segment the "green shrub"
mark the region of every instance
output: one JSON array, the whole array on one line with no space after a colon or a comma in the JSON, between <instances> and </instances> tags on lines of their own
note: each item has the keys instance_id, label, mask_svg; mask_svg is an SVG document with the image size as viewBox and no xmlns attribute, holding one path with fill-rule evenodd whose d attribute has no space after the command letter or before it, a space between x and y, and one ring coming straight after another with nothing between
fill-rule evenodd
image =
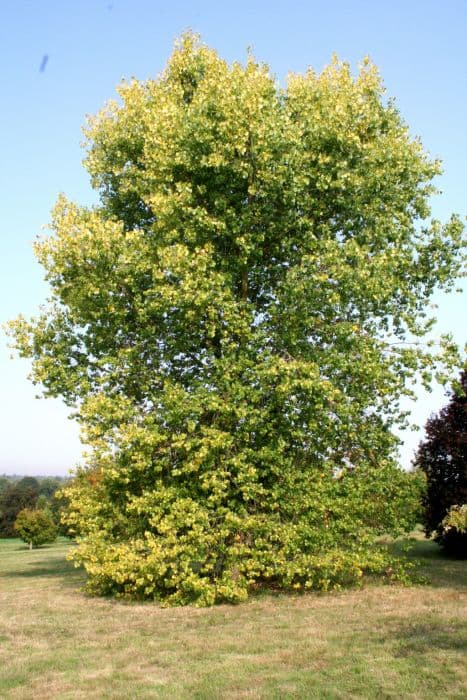
<instances>
[{"instance_id":1,"label":"green shrub","mask_svg":"<svg viewBox=\"0 0 467 700\"><path fill-rule=\"evenodd\" d=\"M56 539L57 533L56 527L51 517L45 511L37 509L23 509L18 515L14 525L14 529L22 540L29 544L30 548L52 542Z\"/></svg>"}]
</instances>

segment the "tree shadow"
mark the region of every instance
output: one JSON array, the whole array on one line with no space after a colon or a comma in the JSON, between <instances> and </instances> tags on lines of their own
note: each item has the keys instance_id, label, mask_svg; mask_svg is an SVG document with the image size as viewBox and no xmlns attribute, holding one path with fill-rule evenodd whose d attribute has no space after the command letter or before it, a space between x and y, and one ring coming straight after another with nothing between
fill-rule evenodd
<instances>
[{"instance_id":1,"label":"tree shadow","mask_svg":"<svg viewBox=\"0 0 467 700\"><path fill-rule=\"evenodd\" d=\"M26 563L23 568L14 571L10 571L3 574L4 576L15 577L54 576L68 574L69 572L74 570L72 564L64 559L62 560L55 557L48 558L41 558L40 561Z\"/></svg>"},{"instance_id":2,"label":"tree shadow","mask_svg":"<svg viewBox=\"0 0 467 700\"><path fill-rule=\"evenodd\" d=\"M432 540L422 539L418 537L399 539L388 545L391 552L398 557L407 558L415 567L415 573L425 579L430 586L466 590L467 578L465 560L459 559L446 555L438 544Z\"/></svg>"},{"instance_id":3,"label":"tree shadow","mask_svg":"<svg viewBox=\"0 0 467 700\"><path fill-rule=\"evenodd\" d=\"M11 548L10 552L30 552L32 553L45 550L54 548L54 544L46 544L35 546L31 549L28 544L23 543L17 546L18 547Z\"/></svg>"},{"instance_id":4,"label":"tree shadow","mask_svg":"<svg viewBox=\"0 0 467 700\"><path fill-rule=\"evenodd\" d=\"M394 634L394 636L398 644L394 654L397 657L404 657L429 653L435 648L439 650L454 651L465 651L467 644L467 635L465 623L461 621L450 624L449 625L442 621L437 622L408 622L400 627Z\"/></svg>"},{"instance_id":5,"label":"tree shadow","mask_svg":"<svg viewBox=\"0 0 467 700\"><path fill-rule=\"evenodd\" d=\"M16 569L3 572L0 573L0 578L8 578L12 580L19 579L48 578L54 579L64 587L71 587L75 588L80 586L84 583L85 577L83 570L75 568L73 564L65 559L65 556L54 555L56 556L41 557L35 561L29 561L24 563ZM39 550L32 550L36 552Z\"/></svg>"}]
</instances>

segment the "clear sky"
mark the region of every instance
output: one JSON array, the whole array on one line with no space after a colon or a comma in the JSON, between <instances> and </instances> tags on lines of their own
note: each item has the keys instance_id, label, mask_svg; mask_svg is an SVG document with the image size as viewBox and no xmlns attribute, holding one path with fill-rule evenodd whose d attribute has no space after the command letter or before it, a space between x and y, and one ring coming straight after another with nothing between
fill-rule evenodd
<instances>
[{"instance_id":1,"label":"clear sky","mask_svg":"<svg viewBox=\"0 0 467 700\"><path fill-rule=\"evenodd\" d=\"M123 77L144 79L156 76L164 66L177 36L190 27L227 60L244 60L249 46L257 58L268 63L280 81L291 71L302 72L310 65L319 71L335 52L355 66L367 53L380 68L389 96L393 96L412 133L419 136L430 154L443 160L445 173L438 183L443 194L433 201L433 215L444 220L452 212L467 214L466 187L467 150L466 127L467 103L467 0L238 0L229 3L207 0L0 0L0 46L2 51L0 129L1 164L0 201L1 212L0 235L0 323L21 313L32 316L48 295L41 269L34 259L31 243L49 219L49 213L59 191L85 205L97 201L81 163L81 128L85 116L99 110ZM28 363L11 359L4 335L0 339L0 473L65 474L78 460L82 450L76 428L60 401L35 399L36 389L27 381ZM438 299L439 331L451 331L462 346L467 340L467 307L465 294ZM445 402L443 390L421 396L414 409L414 418L421 423ZM420 436L409 433L402 454L402 462L408 466Z\"/></svg>"}]
</instances>

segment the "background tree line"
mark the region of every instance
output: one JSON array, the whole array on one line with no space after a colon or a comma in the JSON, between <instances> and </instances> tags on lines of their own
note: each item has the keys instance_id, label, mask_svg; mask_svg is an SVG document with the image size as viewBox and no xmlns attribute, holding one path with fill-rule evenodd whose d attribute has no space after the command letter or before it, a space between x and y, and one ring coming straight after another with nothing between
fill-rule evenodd
<instances>
[{"instance_id":1,"label":"background tree line","mask_svg":"<svg viewBox=\"0 0 467 700\"><path fill-rule=\"evenodd\" d=\"M60 534L66 534L60 522L60 517L63 506L63 499L57 493L58 489L66 484L69 479L61 477L40 476L36 477L28 476L15 476L1 475L0 480L0 537L16 537L17 533L13 527L19 513L25 509L45 511L52 519Z\"/></svg>"}]
</instances>

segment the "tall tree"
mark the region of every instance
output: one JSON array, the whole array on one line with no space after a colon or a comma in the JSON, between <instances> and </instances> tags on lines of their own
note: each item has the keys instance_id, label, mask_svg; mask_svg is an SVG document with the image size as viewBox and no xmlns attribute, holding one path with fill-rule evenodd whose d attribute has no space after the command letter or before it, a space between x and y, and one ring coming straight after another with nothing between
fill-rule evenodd
<instances>
[{"instance_id":1,"label":"tall tree","mask_svg":"<svg viewBox=\"0 0 467 700\"><path fill-rule=\"evenodd\" d=\"M429 419L425 427L426 439L420 444L414 464L425 473L427 480L427 490L424 502L424 523L427 536L434 534L438 542L451 553L467 555L467 534L460 532L455 528L446 529L443 522L452 506L461 506L467 504L467 369L461 373L459 384L452 393L449 404Z\"/></svg>"},{"instance_id":2,"label":"tall tree","mask_svg":"<svg viewBox=\"0 0 467 700\"><path fill-rule=\"evenodd\" d=\"M353 79L349 66L335 59L321 74L290 75L285 91L279 87L266 66L249 57L246 65L229 65L191 35L185 35L159 79L120 85L120 102L111 102L87 124L87 167L101 195L101 205L85 210L61 196L53 212L52 234L35 245L52 290L48 310L30 322L20 318L12 326L19 352L33 359L33 375L48 395L63 397L75 410L92 453L66 494L70 501L69 526L81 534L74 557L88 570L90 591L156 598L172 603L239 600L257 583L323 588L360 579L364 571L386 571L387 559L371 546L376 534L411 526L412 483L395 467L393 426L399 419L398 402L410 378L421 371L427 382L438 362L452 364L457 353L447 338L436 356L410 340L422 338L431 326L425 311L434 288L450 289L462 263L462 224L456 216L445 225L428 220L432 180L441 170L410 135L392 102L385 101L378 72L367 60Z\"/></svg>"}]
</instances>

